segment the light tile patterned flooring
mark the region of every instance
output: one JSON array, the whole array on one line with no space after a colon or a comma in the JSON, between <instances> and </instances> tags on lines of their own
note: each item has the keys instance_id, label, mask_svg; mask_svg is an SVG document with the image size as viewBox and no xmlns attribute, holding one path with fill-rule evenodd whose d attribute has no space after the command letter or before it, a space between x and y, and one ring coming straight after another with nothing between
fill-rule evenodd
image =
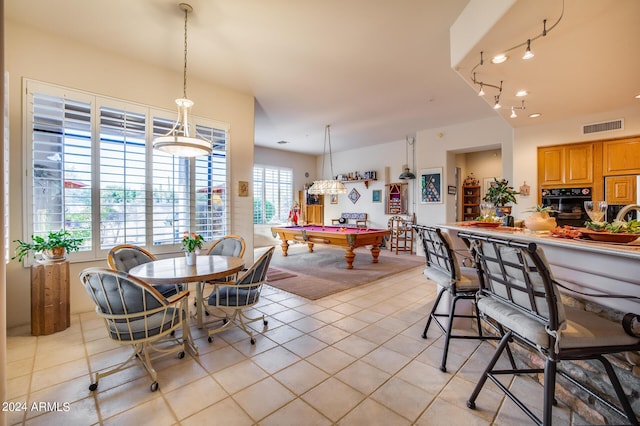
<instances>
[{"instance_id":1,"label":"light tile patterned flooring","mask_svg":"<svg viewBox=\"0 0 640 426\"><path fill-rule=\"evenodd\" d=\"M485 387L474 410L466 408L466 400L494 348L486 342L452 340L447 373L439 371L443 339L435 326L426 341L420 337L437 288L423 276L421 267L315 301L311 301L265 286L258 309L268 315L268 329L257 336L253 347L244 333L237 328L218 334L210 344L204 332L191 325L200 356L180 359L173 355L153 362L159 375L159 391L149 391L150 379L141 366L101 379L97 392L89 393L90 373L114 364L128 356L130 348L118 346L108 339L103 324L93 312L72 316L72 325L67 330L47 336L33 337L25 328L8 330L8 397L16 409L26 403L26 409L9 412L7 424L50 425L141 425L145 424L162 425L356 425L513 425L530 424L530 420L491 384ZM542 389L538 383L527 377L520 377L511 382L512 389L541 405ZM571 425L572 413L564 407L554 407L554 424ZM50 404L32 411L33 402Z\"/></svg>"}]
</instances>

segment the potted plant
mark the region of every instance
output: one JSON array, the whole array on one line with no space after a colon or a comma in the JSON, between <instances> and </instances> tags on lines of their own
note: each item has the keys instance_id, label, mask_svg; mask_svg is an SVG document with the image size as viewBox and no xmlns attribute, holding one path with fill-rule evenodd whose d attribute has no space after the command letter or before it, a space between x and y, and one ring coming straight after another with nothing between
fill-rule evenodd
<instances>
[{"instance_id":1,"label":"potted plant","mask_svg":"<svg viewBox=\"0 0 640 426\"><path fill-rule=\"evenodd\" d=\"M200 234L192 233L185 231L183 236L182 243L182 250L184 250L186 259L187 265L194 265L196 261L196 251L199 251L201 249L204 242L204 238Z\"/></svg>"},{"instance_id":2,"label":"potted plant","mask_svg":"<svg viewBox=\"0 0 640 426\"><path fill-rule=\"evenodd\" d=\"M511 212L511 206L505 206L509 203L518 204L515 195L520 194L514 188L508 185L508 181L505 179L498 179L494 177L494 182L492 182L483 198L483 201L490 202L496 207L496 213L498 216L509 215Z\"/></svg>"},{"instance_id":3,"label":"potted plant","mask_svg":"<svg viewBox=\"0 0 640 426\"><path fill-rule=\"evenodd\" d=\"M21 261L31 252L34 254L41 253L45 259L54 260L64 259L67 252L78 251L82 245L83 239L72 235L69 231L62 229L58 231L52 231L45 237L36 235L32 235L31 242L27 242L20 240L14 240L18 245L15 256L11 258Z\"/></svg>"}]
</instances>

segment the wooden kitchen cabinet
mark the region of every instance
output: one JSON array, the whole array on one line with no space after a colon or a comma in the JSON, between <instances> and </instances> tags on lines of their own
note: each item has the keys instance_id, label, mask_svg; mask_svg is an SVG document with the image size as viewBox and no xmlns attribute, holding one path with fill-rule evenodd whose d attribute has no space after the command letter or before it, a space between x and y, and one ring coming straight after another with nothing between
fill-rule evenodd
<instances>
[{"instance_id":1,"label":"wooden kitchen cabinet","mask_svg":"<svg viewBox=\"0 0 640 426\"><path fill-rule=\"evenodd\" d=\"M596 155L596 150L595 143L582 143L557 146L538 147L538 178L540 186L545 187L555 187L563 185L569 186L592 185L594 182L594 158Z\"/></svg>"},{"instance_id":2,"label":"wooden kitchen cabinet","mask_svg":"<svg viewBox=\"0 0 640 426\"><path fill-rule=\"evenodd\" d=\"M633 138L605 141L603 143L603 172L604 176L623 175L640 174L640 138Z\"/></svg>"},{"instance_id":3,"label":"wooden kitchen cabinet","mask_svg":"<svg viewBox=\"0 0 640 426\"><path fill-rule=\"evenodd\" d=\"M299 191L299 203L301 210L300 224L317 224L324 225L324 210L323 195L311 195L306 192L308 191Z\"/></svg>"},{"instance_id":4,"label":"wooden kitchen cabinet","mask_svg":"<svg viewBox=\"0 0 640 426\"><path fill-rule=\"evenodd\" d=\"M636 204L636 176L614 176L605 178L605 191L606 197L605 199L609 205L619 205Z\"/></svg>"}]
</instances>

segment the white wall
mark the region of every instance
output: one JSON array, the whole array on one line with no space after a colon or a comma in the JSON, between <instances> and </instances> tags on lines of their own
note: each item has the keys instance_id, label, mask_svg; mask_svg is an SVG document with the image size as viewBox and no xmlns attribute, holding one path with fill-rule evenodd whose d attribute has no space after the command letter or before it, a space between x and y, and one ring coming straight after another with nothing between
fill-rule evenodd
<instances>
[{"instance_id":1,"label":"white wall","mask_svg":"<svg viewBox=\"0 0 640 426\"><path fill-rule=\"evenodd\" d=\"M288 167L293 169L293 183L294 191L303 190L305 183L311 184L315 180L317 175L316 156L312 155L284 151L256 146L254 149L254 164L265 165L280 167ZM308 178L304 175L308 173Z\"/></svg>"},{"instance_id":2,"label":"white wall","mask_svg":"<svg viewBox=\"0 0 640 426\"><path fill-rule=\"evenodd\" d=\"M502 118L497 116L492 118L433 129L424 130L417 133L417 170L436 167L442 167L443 171L443 203L437 204L422 204L418 198L417 207L417 222L421 224L435 224L455 221L455 204L454 195L447 195L447 185L455 185L454 175L456 164L456 154L491 149L500 148L502 153L502 175L511 181L512 169L511 163L513 139L511 127L506 124Z\"/></svg>"},{"instance_id":3,"label":"white wall","mask_svg":"<svg viewBox=\"0 0 640 426\"><path fill-rule=\"evenodd\" d=\"M387 222L390 215L385 214L385 184L399 182L398 176L403 172L403 166L407 163L406 144L405 139L369 147L333 153L334 175L343 174L357 171L361 173L368 171L377 171L377 181L372 181L366 189L364 182L353 182L345 184L348 191L356 190L361 196L355 204L348 199L346 194L338 196L338 204L330 204L329 197L325 195L325 207L324 214L325 224L331 224L331 219L340 217L343 212L368 214L368 226L374 228L387 228ZM380 203L373 203L372 198L372 190L381 190L382 197ZM318 156L317 164L318 171L322 166L322 156ZM412 169L411 151L409 147L409 165ZM389 170L388 181L385 181L385 168ZM413 208L409 199L409 210L413 213ZM410 189L413 181L409 181Z\"/></svg>"},{"instance_id":4,"label":"white wall","mask_svg":"<svg viewBox=\"0 0 640 426\"><path fill-rule=\"evenodd\" d=\"M174 99L182 95L182 72L172 72L86 46L75 40L63 39L55 35L40 32L5 21L5 61L10 81L11 182L10 201L10 240L29 238L23 234L23 217L27 214L23 210L22 186L23 170L22 100L21 79L25 77L170 110L175 110ZM195 103L193 110L194 115L230 123L229 146L230 172L231 232L245 236L247 243L245 262L253 261L253 224L252 197L237 197L238 180L252 181L254 130L254 100L252 95L244 94L189 78L189 96ZM7 266L7 327L30 323L30 271L14 261ZM73 313L91 310L93 306L76 277L81 270L90 266L106 266L106 261L75 263L71 265L71 309Z\"/></svg>"}]
</instances>

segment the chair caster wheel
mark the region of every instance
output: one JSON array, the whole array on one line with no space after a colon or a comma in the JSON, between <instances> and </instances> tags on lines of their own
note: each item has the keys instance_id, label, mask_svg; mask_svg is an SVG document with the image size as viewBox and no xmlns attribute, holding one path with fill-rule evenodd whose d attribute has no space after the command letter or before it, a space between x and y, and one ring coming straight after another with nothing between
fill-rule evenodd
<instances>
[{"instance_id":1,"label":"chair caster wheel","mask_svg":"<svg viewBox=\"0 0 640 426\"><path fill-rule=\"evenodd\" d=\"M209 344L210 343L214 340L213 339L210 335L207 340L208 340Z\"/></svg>"},{"instance_id":2,"label":"chair caster wheel","mask_svg":"<svg viewBox=\"0 0 640 426\"><path fill-rule=\"evenodd\" d=\"M97 383L92 383L91 385L90 383L89 390L91 391L95 391L97 389L98 385Z\"/></svg>"},{"instance_id":3,"label":"chair caster wheel","mask_svg":"<svg viewBox=\"0 0 640 426\"><path fill-rule=\"evenodd\" d=\"M223 318L222 321L223 325L226 325L228 321L226 318Z\"/></svg>"},{"instance_id":4,"label":"chair caster wheel","mask_svg":"<svg viewBox=\"0 0 640 426\"><path fill-rule=\"evenodd\" d=\"M185 357L185 353L186 352L183 351L179 352L178 357L179 359L183 359Z\"/></svg>"},{"instance_id":5,"label":"chair caster wheel","mask_svg":"<svg viewBox=\"0 0 640 426\"><path fill-rule=\"evenodd\" d=\"M251 345L255 345L255 341L256 342L254 338L251 338L250 341Z\"/></svg>"},{"instance_id":6,"label":"chair caster wheel","mask_svg":"<svg viewBox=\"0 0 640 426\"><path fill-rule=\"evenodd\" d=\"M153 393L154 392L158 390L158 382L153 382L150 387L150 389Z\"/></svg>"},{"instance_id":7,"label":"chair caster wheel","mask_svg":"<svg viewBox=\"0 0 640 426\"><path fill-rule=\"evenodd\" d=\"M263 325L266 326L268 325L268 320L263 320Z\"/></svg>"},{"instance_id":8,"label":"chair caster wheel","mask_svg":"<svg viewBox=\"0 0 640 426\"><path fill-rule=\"evenodd\" d=\"M425 333L423 333L421 337L424 339L427 339L427 334Z\"/></svg>"},{"instance_id":9,"label":"chair caster wheel","mask_svg":"<svg viewBox=\"0 0 640 426\"><path fill-rule=\"evenodd\" d=\"M475 402L470 401L466 401L468 402L466 403L467 407L471 409L475 409L476 407Z\"/></svg>"},{"instance_id":10,"label":"chair caster wheel","mask_svg":"<svg viewBox=\"0 0 640 426\"><path fill-rule=\"evenodd\" d=\"M447 371L445 366L441 366L440 369L441 372L445 372L446 373Z\"/></svg>"},{"instance_id":11,"label":"chair caster wheel","mask_svg":"<svg viewBox=\"0 0 640 426\"><path fill-rule=\"evenodd\" d=\"M209 316L210 315L208 311L206 310L204 311L205 315L205 316Z\"/></svg>"},{"instance_id":12,"label":"chair caster wheel","mask_svg":"<svg viewBox=\"0 0 640 426\"><path fill-rule=\"evenodd\" d=\"M175 330L171 331L170 335L173 337L175 336Z\"/></svg>"}]
</instances>

